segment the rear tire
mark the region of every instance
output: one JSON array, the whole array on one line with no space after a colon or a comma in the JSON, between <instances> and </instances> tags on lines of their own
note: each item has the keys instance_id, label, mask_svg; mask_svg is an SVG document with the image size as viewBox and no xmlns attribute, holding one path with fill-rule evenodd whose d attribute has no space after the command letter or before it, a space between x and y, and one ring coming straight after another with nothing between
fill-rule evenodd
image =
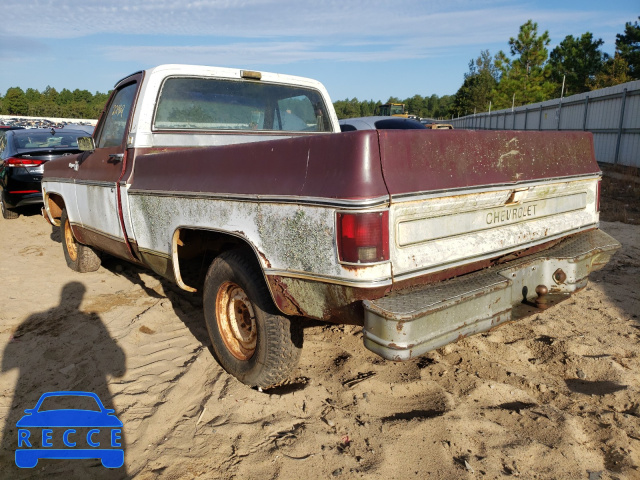
<instances>
[{"instance_id":1,"label":"rear tire","mask_svg":"<svg viewBox=\"0 0 640 480\"><path fill-rule=\"evenodd\" d=\"M279 314L274 305L261 272L256 264L239 250L234 250L223 253L214 260L209 269L205 280L203 296L204 311L206 323L216 359L225 370L246 385L267 388L275 386L286 380L297 365L302 347L302 331L299 323Z\"/></svg>"},{"instance_id":2,"label":"rear tire","mask_svg":"<svg viewBox=\"0 0 640 480\"><path fill-rule=\"evenodd\" d=\"M3 200L1 194L0 197L0 208L2 212L3 218L8 220L11 219L16 219L19 217L19 213L13 210L8 208L5 204L4 200Z\"/></svg>"},{"instance_id":3,"label":"rear tire","mask_svg":"<svg viewBox=\"0 0 640 480\"><path fill-rule=\"evenodd\" d=\"M66 209L62 209L60 224L62 238L62 242L65 259L70 269L82 273L95 271L99 269L101 263L101 259L98 253L92 248L86 245L79 243L75 238L68 218Z\"/></svg>"}]
</instances>

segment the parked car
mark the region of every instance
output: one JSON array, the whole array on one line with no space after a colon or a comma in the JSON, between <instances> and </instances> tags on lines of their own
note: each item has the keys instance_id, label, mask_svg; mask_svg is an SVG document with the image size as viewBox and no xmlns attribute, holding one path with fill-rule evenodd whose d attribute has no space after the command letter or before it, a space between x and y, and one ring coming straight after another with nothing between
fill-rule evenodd
<instances>
[{"instance_id":1,"label":"parked car","mask_svg":"<svg viewBox=\"0 0 640 480\"><path fill-rule=\"evenodd\" d=\"M400 117L378 116L370 116L368 117L361 117L345 119L339 121L340 127L342 132L350 131L363 130L400 129L423 129L426 127L416 120Z\"/></svg>"},{"instance_id":2,"label":"parked car","mask_svg":"<svg viewBox=\"0 0 640 480\"><path fill-rule=\"evenodd\" d=\"M86 131L73 129L56 130L32 129L18 129L14 130L0 130L0 205L4 219L16 219L19 215L18 209L24 206L42 203L41 181L44 163L48 161L61 156L79 153L77 138L88 135Z\"/></svg>"},{"instance_id":3,"label":"parked car","mask_svg":"<svg viewBox=\"0 0 640 480\"><path fill-rule=\"evenodd\" d=\"M86 134L91 135L93 134L94 130L95 127L93 125L73 124L68 124L63 127L66 131L73 130L80 130L86 132ZM60 132L63 133L65 132Z\"/></svg>"}]
</instances>

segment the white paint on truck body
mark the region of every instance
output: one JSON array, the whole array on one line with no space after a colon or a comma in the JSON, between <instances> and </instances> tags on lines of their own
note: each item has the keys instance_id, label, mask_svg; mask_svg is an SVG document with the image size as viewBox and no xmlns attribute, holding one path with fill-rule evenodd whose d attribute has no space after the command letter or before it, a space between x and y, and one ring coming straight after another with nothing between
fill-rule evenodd
<instances>
[{"instance_id":1,"label":"white paint on truck body","mask_svg":"<svg viewBox=\"0 0 640 480\"><path fill-rule=\"evenodd\" d=\"M526 187L526 195L518 194L518 203L508 203L514 196L515 188L496 187L478 191L439 192L430 197L426 196L416 199L404 198L399 202L392 202L390 212L391 258L395 280L404 279L502 255L516 251L597 226L596 195L598 176L567 181L542 181L516 187L520 192Z\"/></svg>"}]
</instances>

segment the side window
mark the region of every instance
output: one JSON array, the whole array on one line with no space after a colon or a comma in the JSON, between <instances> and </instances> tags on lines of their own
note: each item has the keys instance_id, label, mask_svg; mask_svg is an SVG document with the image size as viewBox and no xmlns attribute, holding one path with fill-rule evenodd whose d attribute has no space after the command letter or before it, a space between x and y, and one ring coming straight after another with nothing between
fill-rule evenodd
<instances>
[{"instance_id":1,"label":"side window","mask_svg":"<svg viewBox=\"0 0 640 480\"><path fill-rule=\"evenodd\" d=\"M128 119L133 103L137 89L137 84L133 83L126 86L119 90L114 96L105 115L105 119L101 129L97 143L97 148L116 147L123 144Z\"/></svg>"}]
</instances>

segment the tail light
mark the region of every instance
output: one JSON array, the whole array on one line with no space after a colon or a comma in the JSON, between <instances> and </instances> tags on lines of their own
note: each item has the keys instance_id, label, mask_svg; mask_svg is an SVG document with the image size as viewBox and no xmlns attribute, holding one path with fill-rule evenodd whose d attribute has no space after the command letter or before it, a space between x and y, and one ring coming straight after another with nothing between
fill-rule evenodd
<instances>
[{"instance_id":1,"label":"tail light","mask_svg":"<svg viewBox=\"0 0 640 480\"><path fill-rule=\"evenodd\" d=\"M23 158L10 157L4 161L5 167L24 167L37 166L41 165L46 162L43 160L38 160Z\"/></svg>"},{"instance_id":2,"label":"tail light","mask_svg":"<svg viewBox=\"0 0 640 480\"><path fill-rule=\"evenodd\" d=\"M596 206L595 204L596 210L596 212L600 212L600 208L601 188L601 177L597 182L596 201Z\"/></svg>"},{"instance_id":3,"label":"tail light","mask_svg":"<svg viewBox=\"0 0 640 480\"><path fill-rule=\"evenodd\" d=\"M359 213L336 213L338 254L340 261L350 263L374 263L389 260L389 227L388 210L375 212Z\"/></svg>"}]
</instances>

